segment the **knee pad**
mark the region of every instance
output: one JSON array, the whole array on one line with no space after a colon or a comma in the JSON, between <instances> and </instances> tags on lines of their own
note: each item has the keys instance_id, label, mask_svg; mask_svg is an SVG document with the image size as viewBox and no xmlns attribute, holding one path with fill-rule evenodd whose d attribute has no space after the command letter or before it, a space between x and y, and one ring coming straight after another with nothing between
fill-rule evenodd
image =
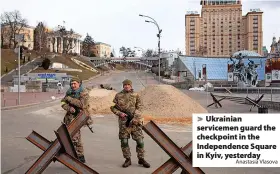
<instances>
[{"instance_id":1,"label":"knee pad","mask_svg":"<svg viewBox=\"0 0 280 174\"><path fill-rule=\"evenodd\" d=\"M144 142L142 138L141 138L136 141L137 145L137 147L142 148L144 148Z\"/></svg>"},{"instance_id":2,"label":"knee pad","mask_svg":"<svg viewBox=\"0 0 280 174\"><path fill-rule=\"evenodd\" d=\"M123 148L128 147L128 139L121 139L121 147L125 147Z\"/></svg>"}]
</instances>

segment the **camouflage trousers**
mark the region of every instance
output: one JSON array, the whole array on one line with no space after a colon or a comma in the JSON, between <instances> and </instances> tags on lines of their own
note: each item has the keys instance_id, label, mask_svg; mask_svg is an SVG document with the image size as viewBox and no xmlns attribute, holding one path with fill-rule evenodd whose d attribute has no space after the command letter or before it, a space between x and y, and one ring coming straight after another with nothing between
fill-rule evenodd
<instances>
[{"instance_id":1,"label":"camouflage trousers","mask_svg":"<svg viewBox=\"0 0 280 174\"><path fill-rule=\"evenodd\" d=\"M75 148L76 152L78 156L78 157L83 156L84 156L84 152L81 136L81 134L80 129L72 138L73 144ZM64 123L67 125L69 125L71 122L72 121L75 119L75 116L71 114L67 115L64 118Z\"/></svg>"},{"instance_id":2,"label":"camouflage trousers","mask_svg":"<svg viewBox=\"0 0 280 174\"><path fill-rule=\"evenodd\" d=\"M137 156L139 159L142 158L144 158L145 152L144 147L144 143L143 138L144 140L144 135L142 131L142 126L140 125L133 125L130 127L126 127L125 123L126 121L119 119L119 138L121 141L121 147L124 159L125 158L130 158L131 156L130 148L128 143L128 139L130 139L130 135L131 135L133 140L135 140L137 144L136 148Z\"/></svg>"}]
</instances>

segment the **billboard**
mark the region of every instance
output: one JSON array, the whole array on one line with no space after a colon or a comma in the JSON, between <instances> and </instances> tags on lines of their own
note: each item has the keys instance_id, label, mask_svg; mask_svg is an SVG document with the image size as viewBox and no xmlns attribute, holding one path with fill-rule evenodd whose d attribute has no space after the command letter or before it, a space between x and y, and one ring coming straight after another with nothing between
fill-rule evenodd
<instances>
[{"instance_id":1,"label":"billboard","mask_svg":"<svg viewBox=\"0 0 280 174\"><path fill-rule=\"evenodd\" d=\"M265 75L266 79L265 77L266 82L280 82L280 58L270 58L266 60L265 73Z\"/></svg>"}]
</instances>

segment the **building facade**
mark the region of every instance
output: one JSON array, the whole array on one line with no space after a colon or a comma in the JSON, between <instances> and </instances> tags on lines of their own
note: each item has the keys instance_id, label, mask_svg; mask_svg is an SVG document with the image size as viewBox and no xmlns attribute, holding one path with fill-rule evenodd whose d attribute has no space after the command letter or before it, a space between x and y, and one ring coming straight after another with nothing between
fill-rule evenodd
<instances>
[{"instance_id":1,"label":"building facade","mask_svg":"<svg viewBox=\"0 0 280 174\"><path fill-rule=\"evenodd\" d=\"M214 1L208 0L201 0L202 9L201 10L201 16L196 12L188 12L185 16L185 47L187 56L206 56L227 57L240 50L247 50L254 51L262 55L263 32L262 29L262 12L258 9L253 9L244 16L242 16L242 5L240 0L227 0L229 1L219 0Z\"/></svg>"},{"instance_id":2,"label":"building facade","mask_svg":"<svg viewBox=\"0 0 280 174\"><path fill-rule=\"evenodd\" d=\"M266 62L266 67L265 71L266 75L266 80L267 84L271 84L275 83L279 85L276 86L279 87L280 85L280 36L278 41L276 41L276 37L273 37L271 46L270 54L269 52L268 58Z\"/></svg>"},{"instance_id":3,"label":"building facade","mask_svg":"<svg viewBox=\"0 0 280 174\"><path fill-rule=\"evenodd\" d=\"M228 57L211 57L189 56L180 56L179 60L180 64L175 68L179 70L179 71L183 71L186 73L181 73L183 76L191 78L195 80L200 80L202 79L212 81L218 80L225 81L230 81L228 77L228 65L233 63L232 62ZM246 66L249 64L250 60L255 62L254 63L259 66L257 66L256 70L258 75L258 80L265 80L265 74L266 62L267 58L260 55L259 54L252 51L243 50L232 54L236 56L240 53L245 56L243 60L244 65ZM234 58L232 59L236 62L238 62L238 59ZM202 76L204 75L205 77Z\"/></svg>"},{"instance_id":4,"label":"building facade","mask_svg":"<svg viewBox=\"0 0 280 174\"><path fill-rule=\"evenodd\" d=\"M63 35L61 35L61 33L57 31L52 31L48 33L47 44L48 48L50 52L61 53L75 53L79 55L80 55L81 45L81 40L80 40L82 36L79 34L74 32L70 32L68 31Z\"/></svg>"},{"instance_id":5,"label":"building facade","mask_svg":"<svg viewBox=\"0 0 280 174\"><path fill-rule=\"evenodd\" d=\"M93 51L96 57L105 58L110 58L111 52L111 46L108 44L100 42L96 42L94 48L93 46Z\"/></svg>"},{"instance_id":6,"label":"building facade","mask_svg":"<svg viewBox=\"0 0 280 174\"><path fill-rule=\"evenodd\" d=\"M34 27L30 26L25 26L20 29L15 36L16 41L17 40L20 38L21 42L20 41L20 45L26 47L30 50L33 50L34 46ZM5 47L10 48L8 47L14 48L14 39L11 40L11 44L10 42L11 34L12 34L11 29L9 25L1 25L1 47L2 45ZM19 27L16 28L20 28L20 25Z\"/></svg>"}]
</instances>

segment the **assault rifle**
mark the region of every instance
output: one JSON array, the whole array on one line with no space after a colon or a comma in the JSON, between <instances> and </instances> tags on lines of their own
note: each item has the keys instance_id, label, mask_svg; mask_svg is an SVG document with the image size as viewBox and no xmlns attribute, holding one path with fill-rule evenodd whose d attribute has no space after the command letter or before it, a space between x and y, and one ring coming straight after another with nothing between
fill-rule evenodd
<instances>
[{"instance_id":1,"label":"assault rifle","mask_svg":"<svg viewBox=\"0 0 280 174\"><path fill-rule=\"evenodd\" d=\"M129 125L131 121L134 117L133 114L132 114L128 112L123 111L117 104L113 107L117 107L115 108L117 109L123 113L125 113L127 116L126 127L129 127Z\"/></svg>"},{"instance_id":2,"label":"assault rifle","mask_svg":"<svg viewBox=\"0 0 280 174\"><path fill-rule=\"evenodd\" d=\"M69 106L74 108L75 109L75 113L72 114L77 115L80 113L80 109L77 107L69 103L66 103L70 105ZM86 124L86 125L92 133L94 133L91 126L87 123ZM64 99L63 98L63 100L64 100ZM65 102L66 102L66 101L65 100ZM90 117L90 116L89 115L89 117Z\"/></svg>"}]
</instances>

